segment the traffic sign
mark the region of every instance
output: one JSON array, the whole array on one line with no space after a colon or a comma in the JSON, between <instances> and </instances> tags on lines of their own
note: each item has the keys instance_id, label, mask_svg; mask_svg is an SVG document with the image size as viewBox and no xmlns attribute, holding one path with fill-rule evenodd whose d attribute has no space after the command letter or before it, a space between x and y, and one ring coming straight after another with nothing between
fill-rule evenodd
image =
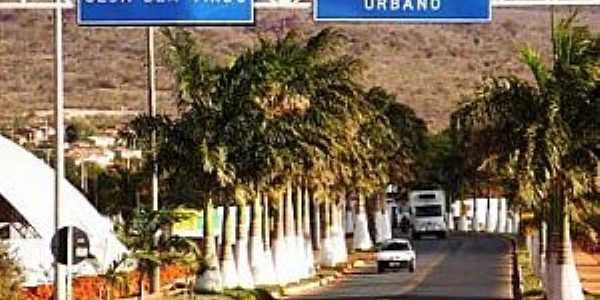
<instances>
[{"instance_id":1,"label":"traffic sign","mask_svg":"<svg viewBox=\"0 0 600 300\"><path fill-rule=\"evenodd\" d=\"M72 238L72 264L78 264L89 257L89 239L86 233L82 230L76 227L70 227ZM51 241L51 250L58 263L64 264L68 264L67 257L68 252L67 251L69 227L61 227L53 237Z\"/></svg>"},{"instance_id":2,"label":"traffic sign","mask_svg":"<svg viewBox=\"0 0 600 300\"><path fill-rule=\"evenodd\" d=\"M368 22L402 22L425 23L478 23L491 21L491 0L314 0L314 21Z\"/></svg>"},{"instance_id":3,"label":"traffic sign","mask_svg":"<svg viewBox=\"0 0 600 300\"><path fill-rule=\"evenodd\" d=\"M196 25L227 24L231 25L240 24L254 24L254 0L249 0L79 0L78 11L78 25L107 26L127 26L138 25L142 26L163 25Z\"/></svg>"}]
</instances>

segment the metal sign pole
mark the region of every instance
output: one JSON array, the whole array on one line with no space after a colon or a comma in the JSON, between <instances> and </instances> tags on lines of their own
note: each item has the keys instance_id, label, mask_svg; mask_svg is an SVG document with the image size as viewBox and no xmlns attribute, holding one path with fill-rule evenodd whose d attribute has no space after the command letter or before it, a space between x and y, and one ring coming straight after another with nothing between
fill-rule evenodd
<instances>
[{"instance_id":1,"label":"metal sign pole","mask_svg":"<svg viewBox=\"0 0 600 300\"><path fill-rule=\"evenodd\" d=\"M63 54L63 42L62 38L63 28L63 22L61 0L56 0L56 6L54 10L54 43L55 51L54 68L55 74L54 78L55 88L55 109L54 113L55 121L55 147L56 151L55 166L55 227L56 231L63 226L62 210L63 206L62 192L63 180L65 174L64 165L64 93ZM55 300L66 300L66 267L55 260Z\"/></svg>"},{"instance_id":2,"label":"metal sign pole","mask_svg":"<svg viewBox=\"0 0 600 300\"><path fill-rule=\"evenodd\" d=\"M155 117L156 115L156 95L155 72L154 34L154 28L150 26L147 29L147 53L148 87L148 107L150 116ZM156 212L159 208L158 197L158 167L156 161L156 132L153 130L151 137L151 147L153 163L152 184L152 210ZM156 266L153 271L151 290L153 292L160 292L160 267ZM157 246L158 240L157 238L155 241L155 246Z\"/></svg>"}]
</instances>

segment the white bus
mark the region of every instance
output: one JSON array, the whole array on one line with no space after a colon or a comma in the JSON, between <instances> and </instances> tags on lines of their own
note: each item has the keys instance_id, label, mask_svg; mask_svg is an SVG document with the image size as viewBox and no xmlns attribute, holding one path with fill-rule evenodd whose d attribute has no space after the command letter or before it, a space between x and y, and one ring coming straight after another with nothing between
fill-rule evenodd
<instances>
[{"instance_id":1,"label":"white bus","mask_svg":"<svg viewBox=\"0 0 600 300\"><path fill-rule=\"evenodd\" d=\"M409 192L409 201L413 239L418 239L424 235L434 235L441 239L447 238L446 207L445 191L439 190L415 190Z\"/></svg>"}]
</instances>

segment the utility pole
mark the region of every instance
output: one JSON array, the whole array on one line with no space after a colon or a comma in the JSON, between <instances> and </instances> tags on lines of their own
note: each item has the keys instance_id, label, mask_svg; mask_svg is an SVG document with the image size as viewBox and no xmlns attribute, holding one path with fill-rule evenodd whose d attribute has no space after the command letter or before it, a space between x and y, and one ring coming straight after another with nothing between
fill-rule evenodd
<instances>
[{"instance_id":1,"label":"utility pole","mask_svg":"<svg viewBox=\"0 0 600 300\"><path fill-rule=\"evenodd\" d=\"M154 28L150 26L147 29L147 53L148 87L148 109L151 117L156 117L156 95L155 72L154 34ZM159 208L158 201L158 167L156 161L156 132L153 130L151 137L151 147L153 164L152 181L152 210L156 212ZM160 291L160 266L158 266L154 269L152 281L152 292L156 293ZM158 237L155 237L155 247L158 242Z\"/></svg>"},{"instance_id":2,"label":"utility pole","mask_svg":"<svg viewBox=\"0 0 600 300\"><path fill-rule=\"evenodd\" d=\"M55 147L56 151L55 168L55 233L63 226L62 208L63 206L62 189L65 170L64 169L64 90L63 81L64 77L63 70L63 40L62 42L63 22L61 0L55 0L56 4L54 11L54 33L55 61L54 65L55 101L55 108L54 112L56 133L55 136ZM67 268L55 260L55 300L68 300L66 290L68 283L66 279ZM67 251L69 257L71 252Z\"/></svg>"}]
</instances>

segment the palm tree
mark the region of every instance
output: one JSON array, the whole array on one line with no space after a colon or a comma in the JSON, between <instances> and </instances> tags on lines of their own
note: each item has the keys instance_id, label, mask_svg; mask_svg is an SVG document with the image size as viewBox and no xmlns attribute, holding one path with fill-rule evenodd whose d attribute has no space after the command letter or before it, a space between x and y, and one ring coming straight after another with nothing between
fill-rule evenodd
<instances>
[{"instance_id":1,"label":"palm tree","mask_svg":"<svg viewBox=\"0 0 600 300\"><path fill-rule=\"evenodd\" d=\"M518 183L519 195L522 199L535 200L538 207L550 212L541 216L549 221L549 228L552 235L548 249L546 290L550 299L562 300L569 299L583 299L581 287L573 261L569 225L572 212L569 203L578 196L583 177L579 174L589 173L598 160L596 146L598 142L598 118L593 114L599 111L598 91L599 81L596 74L600 68L597 63L600 58L600 37L592 35L585 26L578 26L574 15L558 23L553 35L553 45L555 52L551 68L545 67L539 54L531 49L525 49L522 54L535 79L535 86L514 77L492 79L475 99L467 104L455 115L454 128L468 134L485 133L488 138L486 144L491 158L507 166L515 166L514 178ZM516 164L508 164L512 158Z\"/></svg>"},{"instance_id":2,"label":"palm tree","mask_svg":"<svg viewBox=\"0 0 600 300\"><path fill-rule=\"evenodd\" d=\"M131 219L126 219L124 223L118 223L117 230L121 240L130 251L125 257L119 260L113 268L114 270L118 269L118 265L132 259L137 261L137 268L140 274L139 279L139 288L140 290L139 299L144 299L145 295L145 280L150 277L154 269L164 263L174 262L179 260L189 253L195 251L194 244L183 238L161 236L158 242L156 238L165 227L168 228L181 219L181 216L171 211L162 210L158 211L148 211L141 208L134 211Z\"/></svg>"}]
</instances>

